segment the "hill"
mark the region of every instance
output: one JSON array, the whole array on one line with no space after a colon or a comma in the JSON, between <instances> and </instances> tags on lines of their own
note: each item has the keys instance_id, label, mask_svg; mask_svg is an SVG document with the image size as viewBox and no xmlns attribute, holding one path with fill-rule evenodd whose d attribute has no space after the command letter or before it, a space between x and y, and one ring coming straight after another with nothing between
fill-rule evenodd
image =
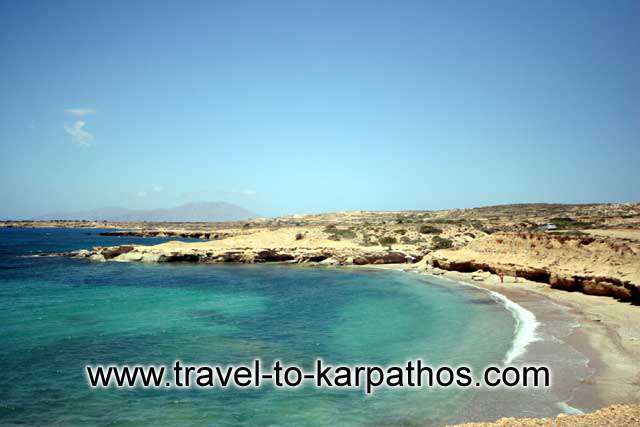
<instances>
[{"instance_id":1,"label":"hill","mask_svg":"<svg viewBox=\"0 0 640 427\"><path fill-rule=\"evenodd\" d=\"M167 221L180 222L212 222L244 220L257 217L258 215L239 206L224 202L201 202L199 203L190 203L171 208L162 208L143 210L137 210L118 207L108 207L84 211L54 213L40 216L33 219L38 220L88 220L128 222L148 221L153 222Z\"/></svg>"}]
</instances>

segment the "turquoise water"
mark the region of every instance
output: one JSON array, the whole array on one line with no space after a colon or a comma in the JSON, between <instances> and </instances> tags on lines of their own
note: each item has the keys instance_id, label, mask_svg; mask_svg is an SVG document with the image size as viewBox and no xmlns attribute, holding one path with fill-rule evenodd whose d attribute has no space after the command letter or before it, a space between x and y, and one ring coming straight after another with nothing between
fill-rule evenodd
<instances>
[{"instance_id":1,"label":"turquoise water","mask_svg":"<svg viewBox=\"0 0 640 427\"><path fill-rule=\"evenodd\" d=\"M57 251L137 241L97 236L97 230L36 230L0 229L0 369L3 378L0 390L0 424L121 425L207 425L211 426L274 425L293 426L430 425L469 418L465 409L478 399L475 392L456 389L380 390L368 397L358 390L341 391L303 387L291 391L267 386L257 390L143 390L88 389L83 373L85 364L170 364L178 358L186 363L217 365L248 363L258 357L268 364L275 359L309 368L317 357L334 364L400 364L411 358L422 358L432 365L468 364L479 370L489 363L501 363L512 342L514 320L510 313L480 290L440 284L419 276L386 271L350 270L269 265L148 265L129 263L95 263L73 259L24 256L40 251ZM163 239L143 240L155 244Z\"/></svg>"}]
</instances>

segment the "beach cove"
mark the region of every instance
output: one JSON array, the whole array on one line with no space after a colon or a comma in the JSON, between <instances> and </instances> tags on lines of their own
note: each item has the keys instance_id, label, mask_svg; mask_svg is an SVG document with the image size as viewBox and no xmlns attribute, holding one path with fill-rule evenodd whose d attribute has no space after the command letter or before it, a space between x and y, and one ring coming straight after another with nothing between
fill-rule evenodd
<instances>
[{"instance_id":1,"label":"beach cove","mask_svg":"<svg viewBox=\"0 0 640 427\"><path fill-rule=\"evenodd\" d=\"M546 332L552 341L560 341L565 348L561 354L585 362L585 369L580 377L564 378L565 383L563 388L570 398L560 403L559 407L567 414L590 412L607 405L636 403L640 395L638 380L640 373L637 362L640 357L640 316L636 306L621 304L614 300L576 293L563 292L535 282L520 278L516 280L511 276L502 284L498 276L485 273L467 273L435 271L436 276L499 293L534 314L537 325L534 337L528 336L526 352L536 352L536 346L544 348L545 344L539 335ZM611 411L605 411L583 422L595 425L599 422L613 422L616 416L622 416L621 421L625 421L624 414L628 413L630 417L637 417L637 408L630 406L616 406ZM430 267L423 271L420 267L394 266L386 265L378 268L391 268L419 274L433 275L434 271ZM558 328L553 325L564 317L568 328ZM571 419L564 417L562 425L573 425ZM499 425L520 425L513 420L508 423ZM581 418L575 418L575 425L580 425Z\"/></svg>"},{"instance_id":2,"label":"beach cove","mask_svg":"<svg viewBox=\"0 0 640 427\"><path fill-rule=\"evenodd\" d=\"M473 421L487 422L504 417L551 420L560 415L564 423L579 422L582 412L589 413L610 404L637 402L637 317L637 277L638 244L633 233L620 231L637 205L618 206L620 223L607 220L617 231L518 232L512 214L508 222L494 223L507 231L494 232L473 217L483 211L432 213L347 213L253 221L241 224L185 224L178 229L159 224L106 224L106 230L91 230L91 223L63 223L74 237L62 245L44 245L40 251L27 251L33 263L66 262L89 269L102 268L116 273L130 270L178 272L186 278L195 272L233 272L227 280L248 271L290 271L294 274L315 274L323 282L328 274L372 274L368 280L377 283L381 269L392 270L386 280L403 282L393 294L403 294L405 289L429 288L418 292L446 291L468 300L461 311L446 304L436 304L443 316L464 314L470 306L494 313L460 335L452 337L445 347L453 350L461 338L471 346L446 358L448 363L464 364L478 356L483 347L497 364L532 364L552 367L553 381L551 390L494 390L475 393L465 389L463 401L448 395L446 416L437 416L434 411L419 414L408 406L398 412L427 425L456 424ZM31 249L43 242L39 233L63 233L59 228L41 229L50 223L13 223L5 232L22 233L30 229L29 245ZM434 322L415 322L425 314L418 310L411 328L400 335L410 337L435 327ZM635 406L606 409L608 417L633 417ZM365 304L348 316L359 316L372 310ZM393 322L381 324L375 316L374 326L382 331ZM589 215L600 215L600 207L589 207ZM546 209L543 205L538 221L545 222ZM354 424L368 418L363 415L354 417Z\"/></svg>"},{"instance_id":3,"label":"beach cove","mask_svg":"<svg viewBox=\"0 0 640 427\"><path fill-rule=\"evenodd\" d=\"M318 357L337 363L400 363L412 357L422 357L434 365L467 364L479 370L487 364L500 364L512 346L514 320L511 313L480 290L464 287L457 289L434 282L425 287L424 278L392 271L353 270L286 265L203 265L96 262L58 257L36 256L39 241L44 243L40 248L55 249L109 241L93 230L41 230L2 230L0 257L5 345L0 356L0 362L14 387L3 390L2 422L24 421L33 424L51 421L77 425L103 425L117 421L132 422L141 417L167 426L188 420L214 420L221 425L265 423L323 425L333 422L357 426L383 419L386 425L417 423L437 425L473 419L482 420L498 416L504 410L486 405L487 395L474 390L470 394L454 389L430 390L380 390L368 398L360 390L331 392L307 388L296 390L213 391L89 390L82 373L85 364L170 363L175 357L193 363L238 363L259 356L266 360L279 358L305 366ZM533 401L537 411L553 415L555 398L543 396ZM486 326L496 331L489 340L482 333ZM512 401L510 413L523 416ZM271 414L266 408L278 408L277 421Z\"/></svg>"}]
</instances>

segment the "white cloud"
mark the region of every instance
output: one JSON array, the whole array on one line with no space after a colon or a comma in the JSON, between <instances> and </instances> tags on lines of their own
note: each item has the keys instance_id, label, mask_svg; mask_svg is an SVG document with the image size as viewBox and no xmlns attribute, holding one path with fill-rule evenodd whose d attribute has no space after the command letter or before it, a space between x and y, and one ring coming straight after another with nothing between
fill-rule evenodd
<instances>
[{"instance_id":1,"label":"white cloud","mask_svg":"<svg viewBox=\"0 0 640 427\"><path fill-rule=\"evenodd\" d=\"M67 113L77 117L80 117L88 115L93 115L97 113L94 109L80 108L70 108L64 110L66 114Z\"/></svg>"},{"instance_id":2,"label":"white cloud","mask_svg":"<svg viewBox=\"0 0 640 427\"><path fill-rule=\"evenodd\" d=\"M72 141L77 144L83 146L89 146L95 137L87 131L83 129L86 124L83 120L78 120L72 125L65 124L64 127L65 131L72 137Z\"/></svg>"},{"instance_id":3,"label":"white cloud","mask_svg":"<svg viewBox=\"0 0 640 427\"><path fill-rule=\"evenodd\" d=\"M152 191L155 192L161 192L163 191L163 187L158 185L154 185L156 186L153 186Z\"/></svg>"}]
</instances>

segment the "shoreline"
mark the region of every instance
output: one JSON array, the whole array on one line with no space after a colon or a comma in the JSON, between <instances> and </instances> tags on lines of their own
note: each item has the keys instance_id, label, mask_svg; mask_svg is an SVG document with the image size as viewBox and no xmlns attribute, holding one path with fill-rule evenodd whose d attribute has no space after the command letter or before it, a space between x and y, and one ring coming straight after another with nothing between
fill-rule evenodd
<instances>
[{"instance_id":1,"label":"shoreline","mask_svg":"<svg viewBox=\"0 0 640 427\"><path fill-rule=\"evenodd\" d=\"M375 269L388 269L425 275L439 279L446 279L502 295L507 299L533 313L537 322L542 325L552 320L546 317L536 305L548 302L555 305L576 320L577 324L567 336L555 336L587 358L587 366L592 374L585 378L576 378L577 387L573 394L565 404L586 413L614 404L637 404L640 400L640 366L636 365L640 357L640 314L635 306L622 304L614 300L577 293L553 289L545 285L521 279L518 283L500 283L497 275L489 275L485 281L472 280L473 273L464 273L449 271L439 275L407 265L378 265ZM526 342L526 347L536 340Z\"/></svg>"},{"instance_id":2,"label":"shoreline","mask_svg":"<svg viewBox=\"0 0 640 427\"><path fill-rule=\"evenodd\" d=\"M558 404L559 411L570 412L573 406L590 413L611 404L639 404L640 398L640 332L640 310L626 301L638 301L638 286L626 280L637 265L633 261L635 247L620 244L626 258L610 261L618 252L612 252L609 243L578 237L561 237L543 234L535 235L534 252L516 246L533 239L529 234L524 237L511 233L494 234L474 240L463 248L426 251L417 247L397 245L395 250L363 245L348 238L327 239L327 229L311 228L301 233L296 226L275 229L241 230L236 236L219 240L191 243L172 241L152 246L140 245L101 246L69 252L49 254L93 261L169 263L176 262L213 264L220 263L290 263L322 267L326 266L402 270L454 281L487 291L510 311L507 300L535 315L543 328L560 313L575 320L576 325L569 328L566 334L552 335L564 344L566 351L553 350L575 366L583 361L590 374L569 378L571 372L559 369L559 383L575 384L575 388L560 394L568 398ZM546 350L525 334L520 343L514 342L505 359L505 364L517 357L518 347L530 349L532 343L541 354ZM540 260L510 260L511 252L544 256L547 267L539 267ZM570 263L559 255L589 260L589 265L583 268ZM488 255L508 258L501 265ZM497 273L504 274L505 283L501 284ZM551 246L538 249L539 241ZM483 255L481 262L474 259L477 254ZM603 261L609 270L600 268ZM587 258L585 250L594 256ZM547 353L554 347L548 344ZM508 241L513 247L505 247ZM469 252L472 244L475 252ZM534 328L529 335L539 330Z\"/></svg>"},{"instance_id":3,"label":"shoreline","mask_svg":"<svg viewBox=\"0 0 640 427\"><path fill-rule=\"evenodd\" d=\"M463 272L434 268L424 262L404 263L406 254L399 252L381 252L374 255L383 263L371 262L363 265L355 262L345 264L327 256L322 250L317 250L317 254L302 250L306 258L297 258L293 255L283 256L285 252L274 249L264 250L242 248L233 250L223 249L225 263L258 263L257 259L245 259L248 252L255 257L261 257L260 262L272 264L298 264L323 267L389 269L413 272L451 280L501 294L532 312L544 325L545 319L533 306L548 301L558 306L579 323L567 336L556 337L577 353L572 356L583 356L587 359L586 366L594 372L576 380L577 385L564 404L590 412L612 404L638 404L640 400L640 367L636 366L640 356L640 311L638 307L611 298L552 288L549 284L531 281L520 277L514 284L514 277L505 277L505 283L501 285L499 276L488 271ZM69 256L92 261L217 263L201 257L211 255L204 251L203 243L187 244L173 241L155 246L121 246L102 248L92 251L82 250L55 255ZM149 252L138 252L136 248L151 248ZM323 261L315 260L314 255L321 257Z\"/></svg>"}]
</instances>

